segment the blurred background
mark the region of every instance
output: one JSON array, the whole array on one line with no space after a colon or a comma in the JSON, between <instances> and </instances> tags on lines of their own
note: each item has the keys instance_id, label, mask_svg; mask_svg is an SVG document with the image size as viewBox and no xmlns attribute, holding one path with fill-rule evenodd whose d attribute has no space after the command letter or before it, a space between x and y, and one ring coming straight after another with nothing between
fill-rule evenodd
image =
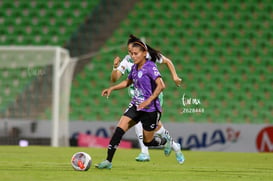
<instances>
[{"instance_id":1,"label":"blurred background","mask_svg":"<svg viewBox=\"0 0 273 181\"><path fill-rule=\"evenodd\" d=\"M272 92L273 80L273 38L273 0L267 0L166 0L157 1L141 0L82 0L78 1L68 0L13 0L0 0L0 46L9 46L13 45L24 46L43 46L47 45L60 46L70 51L70 57L79 57L73 77L69 107L69 122L77 121L89 123L94 122L116 122L127 107L130 100L126 89L114 92L108 100L100 96L101 90L109 86L114 56L124 57L127 53L126 43L130 34L143 38L147 44L161 51L163 55L171 59L179 76L184 80L181 87L176 87L166 66L158 65L167 87L164 91L164 112L162 117L163 123L216 124L261 125L273 123L273 96ZM38 103L31 106L27 98L23 106L18 106L18 99L34 82L35 77L26 75L26 72L19 69L13 70L6 68L0 68L1 83L0 104L2 120L17 119L32 120L33 130L37 121L51 119L47 104ZM2 135L2 144L13 144L11 137L20 137L20 128L16 130L6 130ZM34 144L42 144L40 140Z\"/></svg>"}]
</instances>

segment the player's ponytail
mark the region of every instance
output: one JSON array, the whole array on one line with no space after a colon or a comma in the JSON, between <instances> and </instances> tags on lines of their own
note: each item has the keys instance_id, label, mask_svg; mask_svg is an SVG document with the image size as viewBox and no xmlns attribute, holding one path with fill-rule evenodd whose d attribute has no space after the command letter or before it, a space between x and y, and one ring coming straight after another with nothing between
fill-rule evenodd
<instances>
[{"instance_id":1,"label":"player's ponytail","mask_svg":"<svg viewBox=\"0 0 273 181\"><path fill-rule=\"evenodd\" d=\"M161 57L161 55L160 51L156 50L152 48L147 44L146 45L148 49L148 51L151 57L151 61L156 62L157 59L158 61Z\"/></svg>"}]
</instances>

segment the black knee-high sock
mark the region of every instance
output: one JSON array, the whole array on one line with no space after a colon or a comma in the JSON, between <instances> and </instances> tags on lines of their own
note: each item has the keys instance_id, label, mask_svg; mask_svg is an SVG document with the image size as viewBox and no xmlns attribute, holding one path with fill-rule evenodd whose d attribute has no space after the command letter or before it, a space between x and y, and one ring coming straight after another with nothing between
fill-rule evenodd
<instances>
[{"instance_id":1,"label":"black knee-high sock","mask_svg":"<svg viewBox=\"0 0 273 181\"><path fill-rule=\"evenodd\" d=\"M108 148L107 156L107 160L110 162L112 162L113 157L118 146L122 138L125 133L120 127L117 127L115 130L115 131L110 141Z\"/></svg>"},{"instance_id":2,"label":"black knee-high sock","mask_svg":"<svg viewBox=\"0 0 273 181\"><path fill-rule=\"evenodd\" d=\"M154 137L152 141L148 143L144 142L143 142L145 146L149 146L147 147L152 146L158 146L163 145L168 141L164 138L158 137Z\"/></svg>"}]
</instances>

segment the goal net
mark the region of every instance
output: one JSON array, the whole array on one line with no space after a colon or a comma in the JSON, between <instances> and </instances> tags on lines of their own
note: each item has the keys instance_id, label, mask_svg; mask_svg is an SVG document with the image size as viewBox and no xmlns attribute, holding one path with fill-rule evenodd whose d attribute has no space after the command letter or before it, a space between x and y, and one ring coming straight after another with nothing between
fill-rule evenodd
<instances>
[{"instance_id":1,"label":"goal net","mask_svg":"<svg viewBox=\"0 0 273 181\"><path fill-rule=\"evenodd\" d=\"M69 116L69 103L71 83L76 60L71 59L69 53L66 49L59 47L43 46L39 47L27 46L0 46L0 83L1 87L0 98L0 119L8 121L11 120L51 120L52 124L50 132L51 146L69 146L69 130L68 126Z\"/></svg>"}]
</instances>

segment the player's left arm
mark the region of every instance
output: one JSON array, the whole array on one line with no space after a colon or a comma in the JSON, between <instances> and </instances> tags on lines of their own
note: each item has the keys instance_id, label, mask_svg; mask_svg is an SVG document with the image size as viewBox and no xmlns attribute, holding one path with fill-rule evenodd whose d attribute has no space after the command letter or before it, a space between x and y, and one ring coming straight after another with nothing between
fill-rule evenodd
<instances>
[{"instance_id":1,"label":"player's left arm","mask_svg":"<svg viewBox=\"0 0 273 181\"><path fill-rule=\"evenodd\" d=\"M168 68L171 73L173 81L174 81L177 86L180 86L182 82L182 79L177 75L176 70L171 60L168 58L162 55L162 63L164 63Z\"/></svg>"},{"instance_id":2,"label":"player's left arm","mask_svg":"<svg viewBox=\"0 0 273 181\"><path fill-rule=\"evenodd\" d=\"M165 85L163 79L161 77L157 77L155 81L156 85L156 87L151 96L143 102L140 104L139 105L137 109L139 110L144 108L151 104L151 102L157 98L161 92L165 89Z\"/></svg>"}]
</instances>

